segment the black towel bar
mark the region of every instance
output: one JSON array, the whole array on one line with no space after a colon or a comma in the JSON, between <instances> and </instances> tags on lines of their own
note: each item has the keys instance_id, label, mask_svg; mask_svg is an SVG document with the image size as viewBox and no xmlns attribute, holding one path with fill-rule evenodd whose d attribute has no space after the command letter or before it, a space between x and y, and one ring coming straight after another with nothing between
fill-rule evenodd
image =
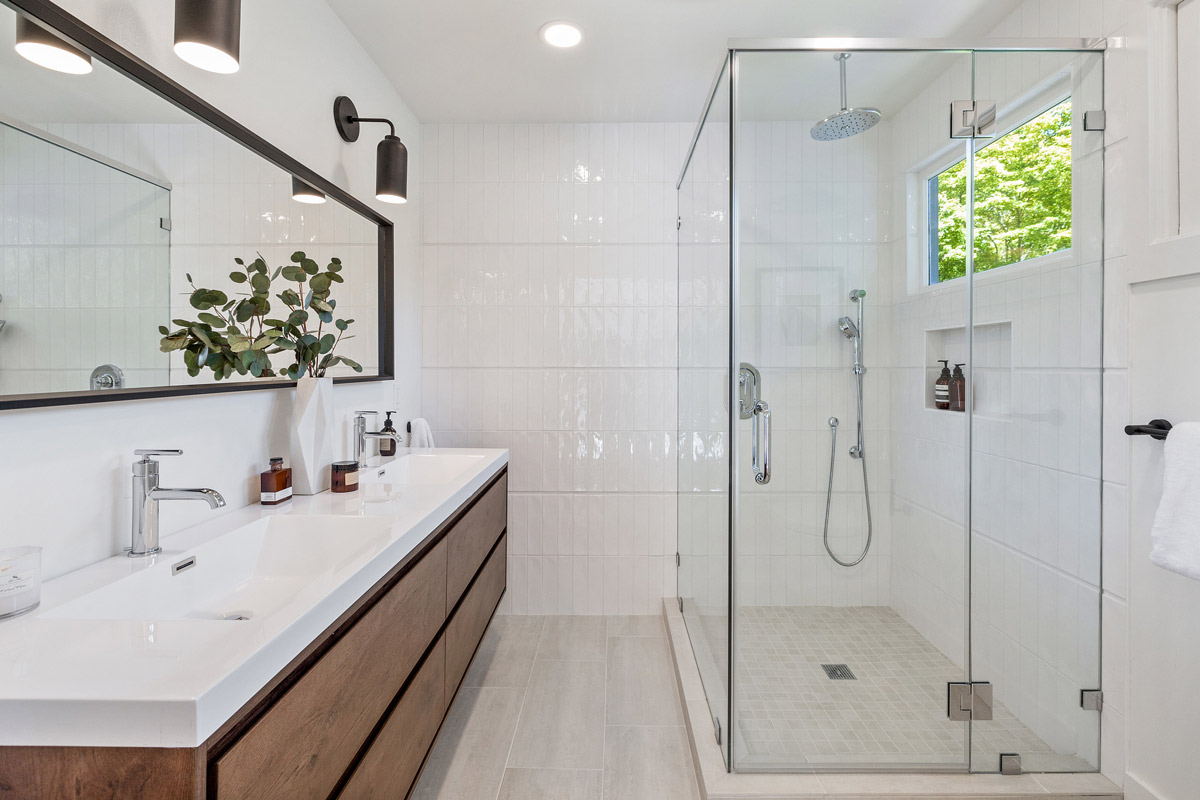
<instances>
[{"instance_id":1,"label":"black towel bar","mask_svg":"<svg viewBox=\"0 0 1200 800\"><path fill-rule=\"evenodd\" d=\"M1155 419L1150 421L1147 425L1129 425L1125 426L1124 430L1126 434L1131 436L1140 435L1148 435L1157 440L1165 440L1169 432L1173 426L1169 421L1162 419Z\"/></svg>"}]
</instances>

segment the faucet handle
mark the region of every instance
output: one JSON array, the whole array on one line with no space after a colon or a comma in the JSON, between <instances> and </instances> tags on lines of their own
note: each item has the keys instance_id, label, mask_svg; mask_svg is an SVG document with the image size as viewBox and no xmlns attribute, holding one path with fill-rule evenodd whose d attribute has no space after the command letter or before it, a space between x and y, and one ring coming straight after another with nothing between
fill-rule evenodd
<instances>
[{"instance_id":1,"label":"faucet handle","mask_svg":"<svg viewBox=\"0 0 1200 800\"><path fill-rule=\"evenodd\" d=\"M142 462L147 463L151 461L151 456L177 456L182 455L182 449L135 449L134 454L142 457Z\"/></svg>"},{"instance_id":2,"label":"faucet handle","mask_svg":"<svg viewBox=\"0 0 1200 800\"><path fill-rule=\"evenodd\" d=\"M354 411L355 415L360 416L370 415L373 416L377 416L379 412L375 411Z\"/></svg>"}]
</instances>

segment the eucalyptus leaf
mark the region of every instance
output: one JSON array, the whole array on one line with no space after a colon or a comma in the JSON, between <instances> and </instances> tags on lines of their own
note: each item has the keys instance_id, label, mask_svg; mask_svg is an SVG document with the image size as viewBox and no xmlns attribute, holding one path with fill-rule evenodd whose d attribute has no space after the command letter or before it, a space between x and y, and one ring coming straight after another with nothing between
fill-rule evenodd
<instances>
[{"instance_id":1,"label":"eucalyptus leaf","mask_svg":"<svg viewBox=\"0 0 1200 800\"><path fill-rule=\"evenodd\" d=\"M313 275L317 274L320 270L320 268L316 261L306 258L302 261L301 265L306 273Z\"/></svg>"},{"instance_id":2,"label":"eucalyptus leaf","mask_svg":"<svg viewBox=\"0 0 1200 800\"><path fill-rule=\"evenodd\" d=\"M330 284L330 279L326 274L322 273L313 276L309 281L310 289L315 293L319 294L328 291Z\"/></svg>"},{"instance_id":3,"label":"eucalyptus leaf","mask_svg":"<svg viewBox=\"0 0 1200 800\"><path fill-rule=\"evenodd\" d=\"M307 275L302 268L295 266L287 266L282 268L281 273L282 277L286 280L296 282L302 282L307 279Z\"/></svg>"},{"instance_id":4,"label":"eucalyptus leaf","mask_svg":"<svg viewBox=\"0 0 1200 800\"><path fill-rule=\"evenodd\" d=\"M258 272L253 275L250 280L251 286L256 293L267 293L270 289L271 281L268 275L262 272Z\"/></svg>"},{"instance_id":5,"label":"eucalyptus leaf","mask_svg":"<svg viewBox=\"0 0 1200 800\"><path fill-rule=\"evenodd\" d=\"M346 320L342 319L338 319L335 323L336 328L341 331L345 331L348 326Z\"/></svg>"},{"instance_id":6,"label":"eucalyptus leaf","mask_svg":"<svg viewBox=\"0 0 1200 800\"><path fill-rule=\"evenodd\" d=\"M235 283L241 284L246 282L247 278L245 273L236 271L230 273L229 278Z\"/></svg>"},{"instance_id":7,"label":"eucalyptus leaf","mask_svg":"<svg viewBox=\"0 0 1200 800\"><path fill-rule=\"evenodd\" d=\"M331 258L329 265L327 267L327 271L335 273L340 271L342 267L342 263L340 259L335 257L336 258Z\"/></svg>"},{"instance_id":8,"label":"eucalyptus leaf","mask_svg":"<svg viewBox=\"0 0 1200 800\"><path fill-rule=\"evenodd\" d=\"M208 324L216 328L222 328L226 326L226 321L220 317L215 315L201 312L197 315L199 320Z\"/></svg>"},{"instance_id":9,"label":"eucalyptus leaf","mask_svg":"<svg viewBox=\"0 0 1200 800\"><path fill-rule=\"evenodd\" d=\"M320 353L325 354L330 352L336 342L336 337L332 334L324 334L321 338L319 343L320 345Z\"/></svg>"},{"instance_id":10,"label":"eucalyptus leaf","mask_svg":"<svg viewBox=\"0 0 1200 800\"><path fill-rule=\"evenodd\" d=\"M307 257L304 251L295 251L290 258L292 262L300 263Z\"/></svg>"},{"instance_id":11,"label":"eucalyptus leaf","mask_svg":"<svg viewBox=\"0 0 1200 800\"><path fill-rule=\"evenodd\" d=\"M339 358L340 360L355 371L360 373L363 371L363 367L359 363L352 360L343 356Z\"/></svg>"}]
</instances>

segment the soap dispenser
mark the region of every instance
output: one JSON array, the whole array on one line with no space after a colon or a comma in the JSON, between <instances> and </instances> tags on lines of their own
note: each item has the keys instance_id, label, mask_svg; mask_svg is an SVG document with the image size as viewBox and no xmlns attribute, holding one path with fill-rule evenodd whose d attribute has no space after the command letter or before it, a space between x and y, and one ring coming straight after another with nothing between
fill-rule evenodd
<instances>
[{"instance_id":1,"label":"soap dispenser","mask_svg":"<svg viewBox=\"0 0 1200 800\"><path fill-rule=\"evenodd\" d=\"M397 444L395 439L387 438L379 439L379 452L381 456L388 457L396 455ZM396 430L391 420L391 416L394 412L390 411L386 413L386 418L381 430L382 433L397 434Z\"/></svg>"},{"instance_id":2,"label":"soap dispenser","mask_svg":"<svg viewBox=\"0 0 1200 800\"><path fill-rule=\"evenodd\" d=\"M943 365L939 376L936 381L934 387L934 398L935 408L942 410L946 410L950 408L950 385L952 381L952 377L948 360L942 359L938 362Z\"/></svg>"},{"instance_id":3,"label":"soap dispenser","mask_svg":"<svg viewBox=\"0 0 1200 800\"><path fill-rule=\"evenodd\" d=\"M965 375L962 370L963 364L956 364L951 378L949 396L949 406L951 411L965 412L966 408L966 401L967 387Z\"/></svg>"}]
</instances>

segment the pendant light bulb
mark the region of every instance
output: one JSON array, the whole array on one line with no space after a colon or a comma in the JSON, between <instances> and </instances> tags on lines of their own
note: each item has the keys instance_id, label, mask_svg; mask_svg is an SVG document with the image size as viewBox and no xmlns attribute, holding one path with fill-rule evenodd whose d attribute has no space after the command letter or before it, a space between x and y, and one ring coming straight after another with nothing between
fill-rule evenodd
<instances>
[{"instance_id":1,"label":"pendant light bulb","mask_svg":"<svg viewBox=\"0 0 1200 800\"><path fill-rule=\"evenodd\" d=\"M182 60L204 70L221 74L229 74L238 72L240 52L240 12L241 0L175 0L174 51Z\"/></svg>"},{"instance_id":2,"label":"pendant light bulb","mask_svg":"<svg viewBox=\"0 0 1200 800\"><path fill-rule=\"evenodd\" d=\"M15 51L29 61L42 67L66 74L80 75L90 73L93 68L90 55L75 47L48 30L19 15L16 18Z\"/></svg>"}]
</instances>

